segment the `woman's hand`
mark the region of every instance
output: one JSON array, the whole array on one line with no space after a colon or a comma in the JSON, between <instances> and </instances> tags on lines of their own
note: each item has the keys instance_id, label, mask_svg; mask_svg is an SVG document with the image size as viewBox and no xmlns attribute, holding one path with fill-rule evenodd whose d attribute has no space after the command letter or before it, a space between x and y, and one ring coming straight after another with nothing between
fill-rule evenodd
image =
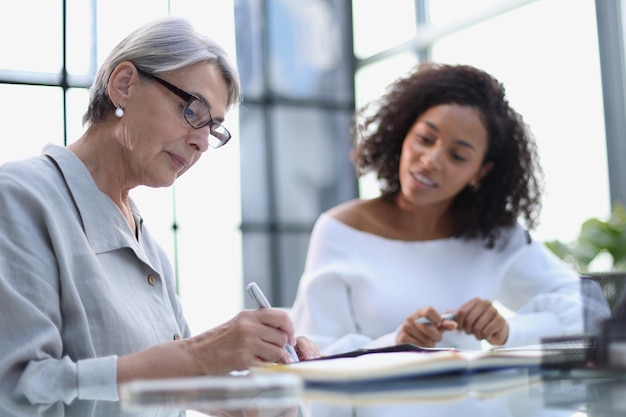
<instances>
[{"instance_id":1,"label":"woman's hand","mask_svg":"<svg viewBox=\"0 0 626 417\"><path fill-rule=\"evenodd\" d=\"M317 346L309 339L303 336L299 336L295 339L297 340L295 347L297 353L300 360L314 359L322 356Z\"/></svg>"},{"instance_id":2,"label":"woman's hand","mask_svg":"<svg viewBox=\"0 0 626 417\"><path fill-rule=\"evenodd\" d=\"M217 327L191 339L194 353L199 362L199 366L205 374L229 372L235 370L245 370L262 362L276 362L287 363L292 361L284 347L288 343L293 346L296 342L293 325L287 313L284 310L269 308L255 310L244 310L232 319Z\"/></svg>"},{"instance_id":3,"label":"woman's hand","mask_svg":"<svg viewBox=\"0 0 626 417\"><path fill-rule=\"evenodd\" d=\"M509 328L506 321L489 300L474 298L466 303L458 309L455 315L455 319L458 324L458 328L468 334L472 334L479 340L485 340L493 345L503 345L508 340Z\"/></svg>"},{"instance_id":4,"label":"woman's hand","mask_svg":"<svg viewBox=\"0 0 626 417\"><path fill-rule=\"evenodd\" d=\"M262 362L291 362L289 355L285 348L285 343L296 344L293 324L286 311L270 308L256 310L244 310L228 321L212 329L193 337L157 345L142 351L119 357L117 361L118 384L129 380L228 374L233 371L245 370Z\"/></svg>"},{"instance_id":5,"label":"woman's hand","mask_svg":"<svg viewBox=\"0 0 626 417\"><path fill-rule=\"evenodd\" d=\"M263 362L275 362L288 363L292 361L285 347L287 343L294 346L300 359L311 359L321 356L317 346L305 337L295 337L293 324L287 312L283 310L271 308L265 308L257 310L244 310L228 321L214 328L196 336L151 347L143 351L118 357L118 383L139 379L147 379L204 375L218 375L248 369Z\"/></svg>"},{"instance_id":6,"label":"woman's hand","mask_svg":"<svg viewBox=\"0 0 626 417\"><path fill-rule=\"evenodd\" d=\"M440 314L433 307L425 307L420 309L415 313L409 316L405 321L399 331L396 341L396 344L409 343L425 347L434 347L436 343L442 339L442 335L444 331L455 330L457 326L456 322L449 320L443 320ZM431 323L419 323L415 321L421 317L425 317L429 319Z\"/></svg>"}]
</instances>

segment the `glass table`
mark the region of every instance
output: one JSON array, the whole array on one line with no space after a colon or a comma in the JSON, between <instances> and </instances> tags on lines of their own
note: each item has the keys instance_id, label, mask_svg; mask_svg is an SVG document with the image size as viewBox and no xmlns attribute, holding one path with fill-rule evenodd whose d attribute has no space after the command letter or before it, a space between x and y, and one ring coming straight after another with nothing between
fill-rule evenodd
<instances>
[{"instance_id":1,"label":"glass table","mask_svg":"<svg viewBox=\"0 0 626 417\"><path fill-rule=\"evenodd\" d=\"M557 371L531 371L519 369L470 375L458 375L376 382L358 385L306 385L294 386L282 385L282 390L247 391L237 397L224 393L198 402L143 405L129 407L122 402L76 401L70 404L58 403L39 406L5 400L0 405L0 415L9 417L40 416L49 417L72 416L174 416L185 415L189 416L304 417L398 417L402 416L525 417L601 417L626 416L626 372L580 370L563 372Z\"/></svg>"}]
</instances>

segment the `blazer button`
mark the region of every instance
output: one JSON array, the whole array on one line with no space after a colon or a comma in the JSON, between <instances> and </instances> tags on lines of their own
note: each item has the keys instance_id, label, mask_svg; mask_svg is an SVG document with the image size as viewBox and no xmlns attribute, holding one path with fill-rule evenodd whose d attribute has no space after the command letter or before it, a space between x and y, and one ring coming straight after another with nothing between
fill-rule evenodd
<instances>
[{"instance_id":1,"label":"blazer button","mask_svg":"<svg viewBox=\"0 0 626 417\"><path fill-rule=\"evenodd\" d=\"M175 335L174 333L173 339L176 340L180 340L181 338L181 337L177 332Z\"/></svg>"},{"instance_id":2,"label":"blazer button","mask_svg":"<svg viewBox=\"0 0 626 417\"><path fill-rule=\"evenodd\" d=\"M154 286L156 284L157 280L155 276L153 275L149 275L148 278L148 283L152 286Z\"/></svg>"}]
</instances>

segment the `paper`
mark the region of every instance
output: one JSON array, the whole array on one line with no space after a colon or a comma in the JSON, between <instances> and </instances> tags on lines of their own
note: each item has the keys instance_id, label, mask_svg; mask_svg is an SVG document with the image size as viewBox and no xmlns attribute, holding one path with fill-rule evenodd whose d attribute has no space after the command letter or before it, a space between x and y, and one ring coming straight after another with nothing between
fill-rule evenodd
<instances>
[{"instance_id":1,"label":"paper","mask_svg":"<svg viewBox=\"0 0 626 417\"><path fill-rule=\"evenodd\" d=\"M462 373L474 371L525 367L524 368L540 367L545 352L538 350L518 351L441 351L425 353L421 352L399 352L375 353L354 357L346 357L323 360L315 360L289 364L273 364L252 368L251 372L255 374L280 373L289 373L297 375L307 382L326 382L343 383L381 379L387 379L412 378L429 375L438 375L454 373Z\"/></svg>"}]
</instances>

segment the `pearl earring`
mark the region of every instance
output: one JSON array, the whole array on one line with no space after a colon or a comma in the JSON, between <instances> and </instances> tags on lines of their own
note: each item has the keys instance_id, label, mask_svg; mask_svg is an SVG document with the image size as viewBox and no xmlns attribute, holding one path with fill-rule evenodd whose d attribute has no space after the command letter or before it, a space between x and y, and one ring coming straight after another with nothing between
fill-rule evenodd
<instances>
[{"instance_id":1,"label":"pearl earring","mask_svg":"<svg viewBox=\"0 0 626 417\"><path fill-rule=\"evenodd\" d=\"M115 116L119 118L123 117L124 115L124 111L121 105L121 104L116 108L115 112Z\"/></svg>"}]
</instances>

